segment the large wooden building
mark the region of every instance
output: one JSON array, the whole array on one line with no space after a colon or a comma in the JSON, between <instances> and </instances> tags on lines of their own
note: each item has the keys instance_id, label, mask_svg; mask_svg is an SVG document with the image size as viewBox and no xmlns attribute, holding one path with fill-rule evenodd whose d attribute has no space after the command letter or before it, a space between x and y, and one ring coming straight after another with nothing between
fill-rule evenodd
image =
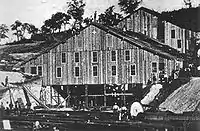
<instances>
[{"instance_id":1,"label":"large wooden building","mask_svg":"<svg viewBox=\"0 0 200 131\"><path fill-rule=\"evenodd\" d=\"M50 89L50 104L54 99L59 104L59 95L66 99L70 94L71 98L67 103L67 106L72 105L77 105L81 102L87 104L85 106L110 105L117 101L120 104L131 101L135 97L140 97L140 89L147 84L148 80L152 81L153 75L158 79L160 72L165 72L167 76L171 75L173 70L180 69L183 65L183 60L188 58L187 57L188 50L191 50L193 46L191 40L194 34L193 32L177 26L163 19L159 13L142 7L126 17L119 23L117 27L109 27L96 23L92 23L80 31L79 34L75 34L68 38L63 42L58 43L54 46L37 56L23 63L20 67L27 73L36 74L42 76L42 80L43 86Z\"/></svg>"},{"instance_id":2,"label":"large wooden building","mask_svg":"<svg viewBox=\"0 0 200 131\"><path fill-rule=\"evenodd\" d=\"M187 53L193 50L195 43L191 41L193 40L191 39L195 37L195 32L180 27L174 24L169 21L165 20L161 14L157 12L144 7L142 7L135 11L131 14L126 17L120 22L119 21L118 27L123 28L127 30L131 30L132 31L141 33L146 35L150 37L158 40L165 44L170 46L179 51L182 53Z\"/></svg>"},{"instance_id":3,"label":"large wooden building","mask_svg":"<svg viewBox=\"0 0 200 131\"><path fill-rule=\"evenodd\" d=\"M53 88L55 90L65 99L70 93L71 99L69 103L75 105L82 101L86 102L86 106L106 105L110 105L117 101L120 102L123 100L123 102L132 101L133 95L131 94L137 95L139 94L136 89L140 88L147 83L148 80L151 80L154 75L158 78L159 72L164 71L166 72L168 76L171 75L172 70L179 69L181 65L184 55L172 48L156 40L141 34L129 31L125 32L122 30L101 25L97 23L91 23L91 24L79 32L79 33L72 36L62 43L59 43L54 47L22 64L21 67L27 73L42 75L42 82L44 87L51 87L51 93Z\"/></svg>"}]
</instances>

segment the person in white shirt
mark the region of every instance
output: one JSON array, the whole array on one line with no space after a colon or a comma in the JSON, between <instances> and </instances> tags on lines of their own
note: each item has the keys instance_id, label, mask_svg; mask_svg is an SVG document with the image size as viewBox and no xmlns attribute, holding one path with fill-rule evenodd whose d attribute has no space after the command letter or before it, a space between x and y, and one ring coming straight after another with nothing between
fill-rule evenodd
<instances>
[{"instance_id":1,"label":"person in white shirt","mask_svg":"<svg viewBox=\"0 0 200 131\"><path fill-rule=\"evenodd\" d=\"M118 112L119 111L119 107L116 102L113 106L113 112Z\"/></svg>"}]
</instances>

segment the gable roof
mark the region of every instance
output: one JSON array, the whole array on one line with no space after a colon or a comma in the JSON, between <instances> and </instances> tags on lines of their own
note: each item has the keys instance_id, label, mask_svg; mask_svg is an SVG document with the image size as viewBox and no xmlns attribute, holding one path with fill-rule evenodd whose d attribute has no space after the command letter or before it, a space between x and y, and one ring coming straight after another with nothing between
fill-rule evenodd
<instances>
[{"instance_id":1,"label":"gable roof","mask_svg":"<svg viewBox=\"0 0 200 131\"><path fill-rule=\"evenodd\" d=\"M145 50L154 54L157 55L161 56L167 59L180 60L186 59L185 58L185 56L184 56L176 50L166 45L165 45L158 41L154 39L152 39L142 34L137 33L128 31L129 32L123 32L122 30L106 26L102 25L98 23L91 23L91 24L84 28L83 31L86 27L87 28L92 25L110 34L122 39L139 48ZM61 44L65 43L65 41L58 41L58 42L49 48L48 48L44 51L30 59L16 66L18 67L30 61L35 59L43 54L47 53L52 49L56 47ZM75 34L70 36L66 39L72 38L71 37L75 36Z\"/></svg>"},{"instance_id":2,"label":"gable roof","mask_svg":"<svg viewBox=\"0 0 200 131\"><path fill-rule=\"evenodd\" d=\"M128 18L132 16L132 15L140 10L144 10L146 12L150 14L152 14L158 17L161 17L161 14L159 12L149 9L145 7L141 7L135 10L131 13L122 19L120 22L123 21L123 20Z\"/></svg>"},{"instance_id":3,"label":"gable roof","mask_svg":"<svg viewBox=\"0 0 200 131\"><path fill-rule=\"evenodd\" d=\"M131 17L134 13L140 11L138 10L142 10L148 13L158 17L160 20L168 22L181 28L187 29L185 27L181 26L178 24L169 19L168 19L160 13L154 10L146 8L147 7L140 7L140 8L134 11L130 14L123 18L120 22L126 19Z\"/></svg>"},{"instance_id":4,"label":"gable roof","mask_svg":"<svg viewBox=\"0 0 200 131\"><path fill-rule=\"evenodd\" d=\"M185 59L185 55L183 54L182 54L173 48L170 47L154 39L148 37L142 34L141 34L134 32L129 31L125 32L121 30L114 28L102 25L97 23L95 23L91 24L105 31L130 43L138 47L154 54L157 55L161 56L167 59L174 59L181 60Z\"/></svg>"}]
</instances>

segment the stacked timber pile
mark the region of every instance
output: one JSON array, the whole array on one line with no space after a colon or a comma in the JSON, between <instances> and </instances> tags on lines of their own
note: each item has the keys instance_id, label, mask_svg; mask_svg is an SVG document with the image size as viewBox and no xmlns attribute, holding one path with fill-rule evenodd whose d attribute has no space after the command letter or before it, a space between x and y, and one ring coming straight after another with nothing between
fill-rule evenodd
<instances>
[{"instance_id":1,"label":"stacked timber pile","mask_svg":"<svg viewBox=\"0 0 200 131\"><path fill-rule=\"evenodd\" d=\"M168 97L167 98L159 107L164 110L165 109L173 112L176 113L192 112L196 110L197 110L198 107L200 102L200 79L199 77L197 78L193 78L187 83L183 85L179 88L177 89Z\"/></svg>"}]
</instances>

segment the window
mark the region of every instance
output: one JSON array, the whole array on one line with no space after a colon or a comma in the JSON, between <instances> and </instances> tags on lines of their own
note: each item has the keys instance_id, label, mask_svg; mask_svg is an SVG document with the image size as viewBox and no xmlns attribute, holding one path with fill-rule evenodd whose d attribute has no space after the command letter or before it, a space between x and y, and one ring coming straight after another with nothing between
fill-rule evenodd
<instances>
[{"instance_id":1,"label":"window","mask_svg":"<svg viewBox=\"0 0 200 131\"><path fill-rule=\"evenodd\" d=\"M62 63L66 63L66 53L62 53Z\"/></svg>"},{"instance_id":2,"label":"window","mask_svg":"<svg viewBox=\"0 0 200 131\"><path fill-rule=\"evenodd\" d=\"M111 61L116 61L116 51L111 51Z\"/></svg>"},{"instance_id":3,"label":"window","mask_svg":"<svg viewBox=\"0 0 200 131\"><path fill-rule=\"evenodd\" d=\"M177 40L177 47L180 48L181 48L181 43L182 45L181 40Z\"/></svg>"},{"instance_id":4,"label":"window","mask_svg":"<svg viewBox=\"0 0 200 131\"><path fill-rule=\"evenodd\" d=\"M125 60L128 61L130 60L130 52L131 51L127 50L125 52Z\"/></svg>"},{"instance_id":5,"label":"window","mask_svg":"<svg viewBox=\"0 0 200 131\"><path fill-rule=\"evenodd\" d=\"M56 75L58 77L56 78L60 78L62 73L61 67L57 67Z\"/></svg>"},{"instance_id":6,"label":"window","mask_svg":"<svg viewBox=\"0 0 200 131\"><path fill-rule=\"evenodd\" d=\"M175 38L175 30L171 30L171 38Z\"/></svg>"},{"instance_id":7,"label":"window","mask_svg":"<svg viewBox=\"0 0 200 131\"><path fill-rule=\"evenodd\" d=\"M136 75L136 68L135 64L134 64L130 66L131 75L134 76L132 75Z\"/></svg>"},{"instance_id":8,"label":"window","mask_svg":"<svg viewBox=\"0 0 200 131\"><path fill-rule=\"evenodd\" d=\"M164 69L165 64L163 63L159 63L159 70L161 71L165 70Z\"/></svg>"},{"instance_id":9,"label":"window","mask_svg":"<svg viewBox=\"0 0 200 131\"><path fill-rule=\"evenodd\" d=\"M116 76L116 66L112 66L112 76Z\"/></svg>"},{"instance_id":10,"label":"window","mask_svg":"<svg viewBox=\"0 0 200 131\"><path fill-rule=\"evenodd\" d=\"M152 64L152 72L156 73L157 71L157 64L158 63L154 62Z\"/></svg>"},{"instance_id":11,"label":"window","mask_svg":"<svg viewBox=\"0 0 200 131\"><path fill-rule=\"evenodd\" d=\"M31 67L31 74L37 74L37 72L36 67Z\"/></svg>"},{"instance_id":12,"label":"window","mask_svg":"<svg viewBox=\"0 0 200 131\"><path fill-rule=\"evenodd\" d=\"M98 74L98 70L97 66L93 66L93 76L97 76Z\"/></svg>"},{"instance_id":13,"label":"window","mask_svg":"<svg viewBox=\"0 0 200 131\"><path fill-rule=\"evenodd\" d=\"M76 52L75 55L75 62L79 62L80 57L79 59L79 53Z\"/></svg>"},{"instance_id":14,"label":"window","mask_svg":"<svg viewBox=\"0 0 200 131\"><path fill-rule=\"evenodd\" d=\"M108 47L112 47L113 46L112 43L112 36L109 34L107 34L107 37Z\"/></svg>"},{"instance_id":15,"label":"window","mask_svg":"<svg viewBox=\"0 0 200 131\"><path fill-rule=\"evenodd\" d=\"M75 67L75 77L79 77L79 67Z\"/></svg>"},{"instance_id":16,"label":"window","mask_svg":"<svg viewBox=\"0 0 200 131\"><path fill-rule=\"evenodd\" d=\"M38 75L41 76L42 76L42 66L38 66Z\"/></svg>"},{"instance_id":17,"label":"window","mask_svg":"<svg viewBox=\"0 0 200 131\"><path fill-rule=\"evenodd\" d=\"M92 58L93 60L93 62L97 62L98 58L97 60L97 52L93 52Z\"/></svg>"}]
</instances>

